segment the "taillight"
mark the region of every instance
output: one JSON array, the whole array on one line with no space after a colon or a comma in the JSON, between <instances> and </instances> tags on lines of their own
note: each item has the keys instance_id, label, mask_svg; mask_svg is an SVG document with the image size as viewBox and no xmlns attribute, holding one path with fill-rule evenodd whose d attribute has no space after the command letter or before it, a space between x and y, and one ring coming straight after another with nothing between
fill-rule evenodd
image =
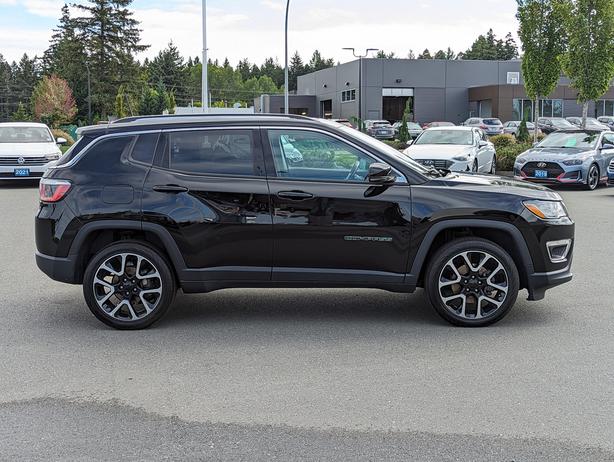
<instances>
[{"instance_id":1,"label":"taillight","mask_svg":"<svg viewBox=\"0 0 614 462\"><path fill-rule=\"evenodd\" d=\"M47 203L54 203L59 201L67 194L71 187L71 183L66 180L59 180L43 178L41 179L39 188L40 200Z\"/></svg>"},{"instance_id":2,"label":"taillight","mask_svg":"<svg viewBox=\"0 0 614 462\"><path fill-rule=\"evenodd\" d=\"M480 127L478 128L485 130L488 128L486 125L480 125Z\"/></svg>"}]
</instances>

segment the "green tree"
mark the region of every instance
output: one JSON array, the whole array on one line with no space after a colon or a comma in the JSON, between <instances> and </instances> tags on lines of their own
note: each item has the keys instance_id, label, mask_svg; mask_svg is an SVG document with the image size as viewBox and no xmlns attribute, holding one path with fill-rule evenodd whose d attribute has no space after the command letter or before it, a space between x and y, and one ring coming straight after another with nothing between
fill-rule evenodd
<instances>
[{"instance_id":1,"label":"green tree","mask_svg":"<svg viewBox=\"0 0 614 462\"><path fill-rule=\"evenodd\" d=\"M529 133L528 131L526 118L524 118L521 122L519 126L517 131L516 136L517 141L523 143L528 141L529 137ZM537 130L534 130L535 133L537 133Z\"/></svg>"},{"instance_id":2,"label":"green tree","mask_svg":"<svg viewBox=\"0 0 614 462\"><path fill-rule=\"evenodd\" d=\"M301 57L297 50L292 57L290 61L289 68L289 90L293 91L297 90L297 85L298 77L305 74L305 66Z\"/></svg>"},{"instance_id":3,"label":"green tree","mask_svg":"<svg viewBox=\"0 0 614 462\"><path fill-rule=\"evenodd\" d=\"M177 94L180 100L184 100L186 91L187 75L185 62L178 49L171 41L166 48L158 53L158 55L146 66L148 83L155 86L162 84L166 90Z\"/></svg>"},{"instance_id":4,"label":"green tree","mask_svg":"<svg viewBox=\"0 0 614 462\"><path fill-rule=\"evenodd\" d=\"M507 33L505 40L498 39L491 28L485 35L479 35L470 48L458 57L467 60L508 60L518 58L517 46L511 34Z\"/></svg>"},{"instance_id":5,"label":"green tree","mask_svg":"<svg viewBox=\"0 0 614 462\"><path fill-rule=\"evenodd\" d=\"M379 59L394 59L396 58L396 54L393 52L387 53L383 50L378 50L375 57Z\"/></svg>"},{"instance_id":6,"label":"green tree","mask_svg":"<svg viewBox=\"0 0 614 462\"><path fill-rule=\"evenodd\" d=\"M564 60L564 68L573 88L578 91L578 102L583 105L582 120L582 126L585 128L589 101L599 99L608 89L611 81L614 77L614 2L610 0L575 0L571 2L571 10L567 18L567 28L569 36L568 51Z\"/></svg>"},{"instance_id":7,"label":"green tree","mask_svg":"<svg viewBox=\"0 0 614 462\"><path fill-rule=\"evenodd\" d=\"M11 66L7 63L1 53L0 56L0 121L6 121L10 119L12 110L11 101L11 81L12 77Z\"/></svg>"},{"instance_id":8,"label":"green tree","mask_svg":"<svg viewBox=\"0 0 614 462\"><path fill-rule=\"evenodd\" d=\"M535 121L539 116L539 99L548 96L556 87L561 73L562 59L565 49L565 21L566 13L564 0L518 0L517 18L519 22L519 29L518 33L521 41L523 54L522 59L522 68L524 84L527 95L534 100L535 114ZM534 140L537 141L537 129L534 133Z\"/></svg>"},{"instance_id":9,"label":"green tree","mask_svg":"<svg viewBox=\"0 0 614 462\"><path fill-rule=\"evenodd\" d=\"M16 122L26 122L31 120L31 116L29 112L24 104L20 102L16 111L12 114L11 119L11 121Z\"/></svg>"},{"instance_id":10,"label":"green tree","mask_svg":"<svg viewBox=\"0 0 614 462\"><path fill-rule=\"evenodd\" d=\"M408 98L405 109L403 114L401 126L399 130L399 141L403 143L407 143L409 141L410 137L408 126L408 119L410 115L411 107L410 99Z\"/></svg>"},{"instance_id":11,"label":"green tree","mask_svg":"<svg viewBox=\"0 0 614 462\"><path fill-rule=\"evenodd\" d=\"M420 55L418 55L417 59L433 59L427 47Z\"/></svg>"},{"instance_id":12,"label":"green tree","mask_svg":"<svg viewBox=\"0 0 614 462\"><path fill-rule=\"evenodd\" d=\"M90 64L92 80L92 104L95 110L102 118L106 118L114 109L114 97L120 84L132 82L140 73L140 69L134 58L134 54L145 50L149 47L140 43L140 30L138 26L138 21L133 18L133 13L128 7L132 4L132 0L88 0L86 4L77 4L73 6L84 14L73 21L75 25L80 39L86 48Z\"/></svg>"},{"instance_id":13,"label":"green tree","mask_svg":"<svg viewBox=\"0 0 614 462\"><path fill-rule=\"evenodd\" d=\"M323 58L319 50L315 50L309 62L306 67L307 72L313 72L321 70L332 67L335 65L334 59L330 58L329 59Z\"/></svg>"}]
</instances>

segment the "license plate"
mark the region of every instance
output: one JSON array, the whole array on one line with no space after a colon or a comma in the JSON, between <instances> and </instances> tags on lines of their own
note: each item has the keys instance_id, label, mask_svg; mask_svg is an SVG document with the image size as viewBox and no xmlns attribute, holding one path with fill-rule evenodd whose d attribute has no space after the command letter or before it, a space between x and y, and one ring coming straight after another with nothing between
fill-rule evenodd
<instances>
[{"instance_id":1,"label":"license plate","mask_svg":"<svg viewBox=\"0 0 614 462\"><path fill-rule=\"evenodd\" d=\"M544 170L535 170L535 172L534 176L537 178L547 178L548 176L548 171Z\"/></svg>"},{"instance_id":2,"label":"license plate","mask_svg":"<svg viewBox=\"0 0 614 462\"><path fill-rule=\"evenodd\" d=\"M30 176L30 169L26 168L16 168L18 169L14 169L14 176L19 177L26 177Z\"/></svg>"}]
</instances>

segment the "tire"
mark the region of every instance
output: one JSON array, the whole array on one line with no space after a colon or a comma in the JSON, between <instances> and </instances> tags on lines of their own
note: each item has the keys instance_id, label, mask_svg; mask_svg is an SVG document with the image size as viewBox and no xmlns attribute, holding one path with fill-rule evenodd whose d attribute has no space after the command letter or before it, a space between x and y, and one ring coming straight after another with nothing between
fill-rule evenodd
<instances>
[{"instance_id":1,"label":"tire","mask_svg":"<svg viewBox=\"0 0 614 462\"><path fill-rule=\"evenodd\" d=\"M490 173L491 175L495 175L496 173L496 165L497 159L495 154L492 159Z\"/></svg>"},{"instance_id":2,"label":"tire","mask_svg":"<svg viewBox=\"0 0 614 462\"><path fill-rule=\"evenodd\" d=\"M462 238L446 244L436 251L429 262L425 276L425 287L430 302L439 315L451 324L464 327L482 327L495 323L508 314L517 299L519 288L519 277L517 268L512 258L504 249L490 241L479 238ZM465 257L469 258L471 269Z\"/></svg>"},{"instance_id":3,"label":"tire","mask_svg":"<svg viewBox=\"0 0 614 462\"><path fill-rule=\"evenodd\" d=\"M592 191L596 189L599 185L600 181L600 173L599 168L596 164L592 164L589 168L587 176L587 180L585 185L585 189Z\"/></svg>"},{"instance_id":4,"label":"tire","mask_svg":"<svg viewBox=\"0 0 614 462\"><path fill-rule=\"evenodd\" d=\"M90 261L85 271L83 283L83 291L86 302L91 312L102 322L116 329L126 330L145 329L164 316L173 302L177 287L173 272L166 258L153 248L136 241L122 241L108 246L97 253Z\"/></svg>"}]
</instances>

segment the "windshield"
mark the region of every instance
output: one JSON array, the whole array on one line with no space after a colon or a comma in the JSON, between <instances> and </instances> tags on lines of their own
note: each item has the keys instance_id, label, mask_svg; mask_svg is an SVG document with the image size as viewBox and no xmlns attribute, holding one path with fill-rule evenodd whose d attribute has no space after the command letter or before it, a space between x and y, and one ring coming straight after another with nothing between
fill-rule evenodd
<instances>
[{"instance_id":1,"label":"windshield","mask_svg":"<svg viewBox=\"0 0 614 462\"><path fill-rule=\"evenodd\" d=\"M0 127L0 143L50 143L54 141L48 129L44 127Z\"/></svg>"},{"instance_id":2,"label":"windshield","mask_svg":"<svg viewBox=\"0 0 614 462\"><path fill-rule=\"evenodd\" d=\"M362 132L343 126L336 126L336 128L353 138L357 139L379 151L382 151L386 154L393 157L400 162L421 174L426 175L430 174L431 170L414 161L404 154L388 145Z\"/></svg>"},{"instance_id":3,"label":"windshield","mask_svg":"<svg viewBox=\"0 0 614 462\"><path fill-rule=\"evenodd\" d=\"M412 122L410 122L407 124L409 129L421 129L421 126L419 124Z\"/></svg>"},{"instance_id":4,"label":"windshield","mask_svg":"<svg viewBox=\"0 0 614 462\"><path fill-rule=\"evenodd\" d=\"M373 126L389 126L390 124L389 122L385 121L375 121L377 122L373 122Z\"/></svg>"},{"instance_id":5,"label":"windshield","mask_svg":"<svg viewBox=\"0 0 614 462\"><path fill-rule=\"evenodd\" d=\"M473 145L473 136L472 131L468 130L426 130L416 140L415 144L420 145Z\"/></svg>"},{"instance_id":6,"label":"windshield","mask_svg":"<svg viewBox=\"0 0 614 462\"><path fill-rule=\"evenodd\" d=\"M484 124L487 125L501 125L501 121L499 119L493 118L491 119L483 119Z\"/></svg>"},{"instance_id":7,"label":"windshield","mask_svg":"<svg viewBox=\"0 0 614 462\"><path fill-rule=\"evenodd\" d=\"M569 133L561 132L554 132L540 142L537 146L547 148L578 148L591 149L595 148L598 139L600 135L598 133L576 132Z\"/></svg>"}]
</instances>

